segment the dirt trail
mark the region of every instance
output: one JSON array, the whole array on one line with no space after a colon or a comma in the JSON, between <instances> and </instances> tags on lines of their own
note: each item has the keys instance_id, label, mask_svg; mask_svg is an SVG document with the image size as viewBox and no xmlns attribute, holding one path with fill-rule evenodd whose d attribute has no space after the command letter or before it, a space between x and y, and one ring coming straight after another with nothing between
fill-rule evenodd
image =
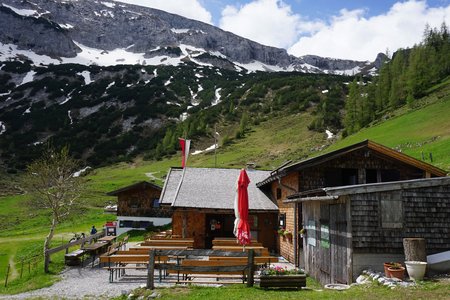
<instances>
[{"instance_id":1,"label":"dirt trail","mask_svg":"<svg viewBox=\"0 0 450 300\"><path fill-rule=\"evenodd\" d=\"M16 278L18 277L18 273L16 268L14 260L15 256L14 254L9 257L10 273L10 278L11 280Z\"/></svg>"}]
</instances>

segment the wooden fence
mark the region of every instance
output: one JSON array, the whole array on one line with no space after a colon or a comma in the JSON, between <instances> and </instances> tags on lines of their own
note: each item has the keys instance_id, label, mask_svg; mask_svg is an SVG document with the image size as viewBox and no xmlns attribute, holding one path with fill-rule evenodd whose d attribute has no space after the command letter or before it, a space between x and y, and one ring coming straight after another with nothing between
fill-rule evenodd
<instances>
[{"instance_id":1,"label":"wooden fence","mask_svg":"<svg viewBox=\"0 0 450 300\"><path fill-rule=\"evenodd\" d=\"M28 273L28 276L30 276L32 270L36 269L37 266L39 262L43 259L42 255L37 255L30 258L20 260L20 263L16 264L18 273L18 278L22 279L21 278ZM12 268L11 264L6 265L6 270L4 286L7 287L8 283L11 279L15 279L10 277L12 275L11 272Z\"/></svg>"},{"instance_id":2,"label":"wooden fence","mask_svg":"<svg viewBox=\"0 0 450 300\"><path fill-rule=\"evenodd\" d=\"M83 245L86 243L91 243L92 241L102 237L105 236L105 232L103 229L102 231L97 233L93 235L86 236L85 238L81 238L77 240L68 243L54 248L49 249L45 252L44 259L44 270L48 270L48 266L50 261L50 255L59 252L65 249L67 254L69 248L73 246L79 245Z\"/></svg>"}]
</instances>

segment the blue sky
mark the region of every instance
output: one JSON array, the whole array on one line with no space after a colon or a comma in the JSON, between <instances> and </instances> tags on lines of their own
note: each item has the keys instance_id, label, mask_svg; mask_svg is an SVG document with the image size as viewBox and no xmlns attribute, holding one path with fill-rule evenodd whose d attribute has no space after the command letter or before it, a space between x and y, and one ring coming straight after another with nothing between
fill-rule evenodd
<instances>
[{"instance_id":1,"label":"blue sky","mask_svg":"<svg viewBox=\"0 0 450 300\"><path fill-rule=\"evenodd\" d=\"M437 28L444 21L450 25L450 0L404 0L400 1L366 0L210 0L116 0L156 8L208 23L265 45L284 48L291 54L297 56L312 54L328 57L361 60L374 60L378 53L387 51L391 53L400 48L406 48L420 42L426 23Z\"/></svg>"}]
</instances>

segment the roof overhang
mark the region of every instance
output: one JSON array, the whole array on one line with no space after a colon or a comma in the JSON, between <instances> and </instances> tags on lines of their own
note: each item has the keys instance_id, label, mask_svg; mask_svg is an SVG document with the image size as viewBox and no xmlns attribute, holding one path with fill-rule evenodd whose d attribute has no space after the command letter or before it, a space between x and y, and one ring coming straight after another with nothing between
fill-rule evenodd
<instances>
[{"instance_id":1,"label":"roof overhang","mask_svg":"<svg viewBox=\"0 0 450 300\"><path fill-rule=\"evenodd\" d=\"M318 165L352 152L365 148L367 148L383 155L389 158L394 159L400 162L420 169L434 176L441 177L446 176L447 172L432 165L414 158L390 148L369 140L365 140L363 141L328 153L327 153L292 164L280 167L271 173L269 177L256 184L258 188L275 181L293 171L297 171Z\"/></svg>"}]
</instances>

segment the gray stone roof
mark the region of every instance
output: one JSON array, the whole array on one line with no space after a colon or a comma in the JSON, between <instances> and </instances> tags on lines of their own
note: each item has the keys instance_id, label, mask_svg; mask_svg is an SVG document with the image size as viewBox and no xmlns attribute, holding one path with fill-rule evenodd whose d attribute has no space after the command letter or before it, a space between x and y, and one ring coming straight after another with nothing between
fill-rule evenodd
<instances>
[{"instance_id":1,"label":"gray stone roof","mask_svg":"<svg viewBox=\"0 0 450 300\"><path fill-rule=\"evenodd\" d=\"M240 170L236 169L198 168L191 168L187 167L185 171L184 177L178 193L175 199L176 191L182 176L183 170L181 169L171 168L165 182L160 200L161 204L170 204L174 207L221 209L234 209L234 201L236 193L236 185ZM255 185L269 176L271 172L265 171L248 170L247 173L251 181L248 188L249 198L249 210L260 210L277 211L278 207Z\"/></svg>"}]
</instances>

